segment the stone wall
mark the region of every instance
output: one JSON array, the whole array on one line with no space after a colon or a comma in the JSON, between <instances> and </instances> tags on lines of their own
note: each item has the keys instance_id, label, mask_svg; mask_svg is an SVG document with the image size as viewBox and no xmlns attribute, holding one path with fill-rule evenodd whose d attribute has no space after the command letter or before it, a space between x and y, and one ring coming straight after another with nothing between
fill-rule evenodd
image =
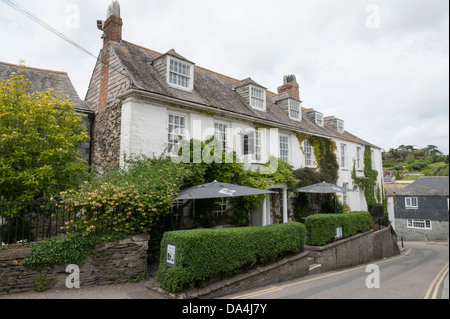
<instances>
[{"instance_id":1,"label":"stone wall","mask_svg":"<svg viewBox=\"0 0 450 319\"><path fill-rule=\"evenodd\" d=\"M78 265L80 270L80 286L104 285L120 283L134 279L141 275L145 274L147 270L147 254L149 235L136 235L117 242L111 242L103 243L95 247L94 253L88 256L82 263ZM2 252L0 250L0 295L11 293L18 293L35 290L36 284L36 280L40 278L44 278L51 281L49 288L67 289L65 282L67 278L70 274L65 272L68 265L55 265L39 271L22 265L22 261L29 256L30 252L29 247L23 246L17 246Z\"/></svg>"},{"instance_id":2,"label":"stone wall","mask_svg":"<svg viewBox=\"0 0 450 319\"><path fill-rule=\"evenodd\" d=\"M400 252L399 248L392 236L390 228L385 228L375 233L373 230L344 239L322 246L305 246L305 250L310 251L310 257L313 257L316 264L322 264L322 271L326 272L367 263L399 254Z\"/></svg>"},{"instance_id":3,"label":"stone wall","mask_svg":"<svg viewBox=\"0 0 450 319\"><path fill-rule=\"evenodd\" d=\"M404 240L409 241L417 241L440 240L449 240L449 222L445 221L431 220L431 229L409 228L407 225L407 219L396 218L395 221L396 229L399 239L403 237Z\"/></svg>"},{"instance_id":4,"label":"stone wall","mask_svg":"<svg viewBox=\"0 0 450 319\"><path fill-rule=\"evenodd\" d=\"M93 128L93 135L92 164L94 172L98 174L104 174L108 168L120 164L120 147L121 125L122 103L117 101L116 102L104 110L98 112L95 117Z\"/></svg>"}]
</instances>

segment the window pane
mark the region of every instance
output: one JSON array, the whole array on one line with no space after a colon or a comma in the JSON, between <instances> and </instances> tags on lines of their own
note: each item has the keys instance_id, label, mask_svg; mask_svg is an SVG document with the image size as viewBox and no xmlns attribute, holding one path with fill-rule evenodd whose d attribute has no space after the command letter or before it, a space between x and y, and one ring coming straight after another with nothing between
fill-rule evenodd
<instances>
[{"instance_id":1,"label":"window pane","mask_svg":"<svg viewBox=\"0 0 450 319\"><path fill-rule=\"evenodd\" d=\"M260 109L264 109L264 100L265 102L264 95L264 90L253 87L251 87L250 94L250 102L252 107L258 108Z\"/></svg>"},{"instance_id":2,"label":"window pane","mask_svg":"<svg viewBox=\"0 0 450 319\"><path fill-rule=\"evenodd\" d=\"M310 142L307 140L304 141L305 160L305 165L310 166L312 165L312 159L311 161L312 155L312 150Z\"/></svg>"},{"instance_id":3,"label":"window pane","mask_svg":"<svg viewBox=\"0 0 450 319\"><path fill-rule=\"evenodd\" d=\"M179 148L180 141L184 139L185 135L185 129L186 129L185 125L186 121L185 122L185 117L176 115L169 114L168 119L169 124L168 125L168 143L167 147L169 152L172 153L177 152Z\"/></svg>"},{"instance_id":4,"label":"window pane","mask_svg":"<svg viewBox=\"0 0 450 319\"><path fill-rule=\"evenodd\" d=\"M300 119L300 103L297 101L289 99L289 109L290 117L294 119Z\"/></svg>"},{"instance_id":5,"label":"window pane","mask_svg":"<svg viewBox=\"0 0 450 319\"><path fill-rule=\"evenodd\" d=\"M177 85L182 87L189 88L190 82L190 73L191 66L188 64L172 59L170 59L169 78L169 83Z\"/></svg>"},{"instance_id":6,"label":"window pane","mask_svg":"<svg viewBox=\"0 0 450 319\"><path fill-rule=\"evenodd\" d=\"M249 137L248 135L244 135L243 141L244 147L243 153L244 155L248 155L249 153Z\"/></svg>"},{"instance_id":7,"label":"window pane","mask_svg":"<svg viewBox=\"0 0 450 319\"><path fill-rule=\"evenodd\" d=\"M280 136L280 157L283 161L288 162L288 137L286 136Z\"/></svg>"}]
</instances>

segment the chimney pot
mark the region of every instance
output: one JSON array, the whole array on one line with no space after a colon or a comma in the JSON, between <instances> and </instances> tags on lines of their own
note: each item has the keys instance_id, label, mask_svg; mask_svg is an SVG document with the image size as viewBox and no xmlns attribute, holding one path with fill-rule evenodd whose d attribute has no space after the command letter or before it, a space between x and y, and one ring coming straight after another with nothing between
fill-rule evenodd
<instances>
[{"instance_id":1,"label":"chimney pot","mask_svg":"<svg viewBox=\"0 0 450 319\"><path fill-rule=\"evenodd\" d=\"M112 17L110 16L115 16L120 18L120 5L117 0L114 1L110 4L112 5L109 5L107 14L107 18Z\"/></svg>"}]
</instances>

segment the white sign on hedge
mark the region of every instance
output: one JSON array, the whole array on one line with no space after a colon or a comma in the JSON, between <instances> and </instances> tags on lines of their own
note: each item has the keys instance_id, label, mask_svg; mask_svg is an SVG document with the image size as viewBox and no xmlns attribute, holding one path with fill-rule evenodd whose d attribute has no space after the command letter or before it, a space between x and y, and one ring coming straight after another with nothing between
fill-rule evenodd
<instances>
[{"instance_id":1,"label":"white sign on hedge","mask_svg":"<svg viewBox=\"0 0 450 319\"><path fill-rule=\"evenodd\" d=\"M175 267L176 253L176 245L173 243L167 242L166 245L166 264L172 267Z\"/></svg>"},{"instance_id":2,"label":"white sign on hedge","mask_svg":"<svg viewBox=\"0 0 450 319\"><path fill-rule=\"evenodd\" d=\"M336 235L335 239L343 238L343 230L341 226L338 226L336 229Z\"/></svg>"}]
</instances>

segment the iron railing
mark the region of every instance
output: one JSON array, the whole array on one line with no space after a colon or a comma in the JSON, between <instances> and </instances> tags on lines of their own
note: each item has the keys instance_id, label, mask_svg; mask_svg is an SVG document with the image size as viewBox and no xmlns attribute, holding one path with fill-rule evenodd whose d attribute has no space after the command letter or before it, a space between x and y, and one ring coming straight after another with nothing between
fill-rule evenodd
<instances>
[{"instance_id":1,"label":"iron railing","mask_svg":"<svg viewBox=\"0 0 450 319\"><path fill-rule=\"evenodd\" d=\"M68 222L78 217L75 214L71 213L68 204L47 200L36 202L30 202L8 201L0 199L0 246L3 244L13 244L20 243L24 244L47 239L59 236L67 232L63 227Z\"/></svg>"}]
</instances>

